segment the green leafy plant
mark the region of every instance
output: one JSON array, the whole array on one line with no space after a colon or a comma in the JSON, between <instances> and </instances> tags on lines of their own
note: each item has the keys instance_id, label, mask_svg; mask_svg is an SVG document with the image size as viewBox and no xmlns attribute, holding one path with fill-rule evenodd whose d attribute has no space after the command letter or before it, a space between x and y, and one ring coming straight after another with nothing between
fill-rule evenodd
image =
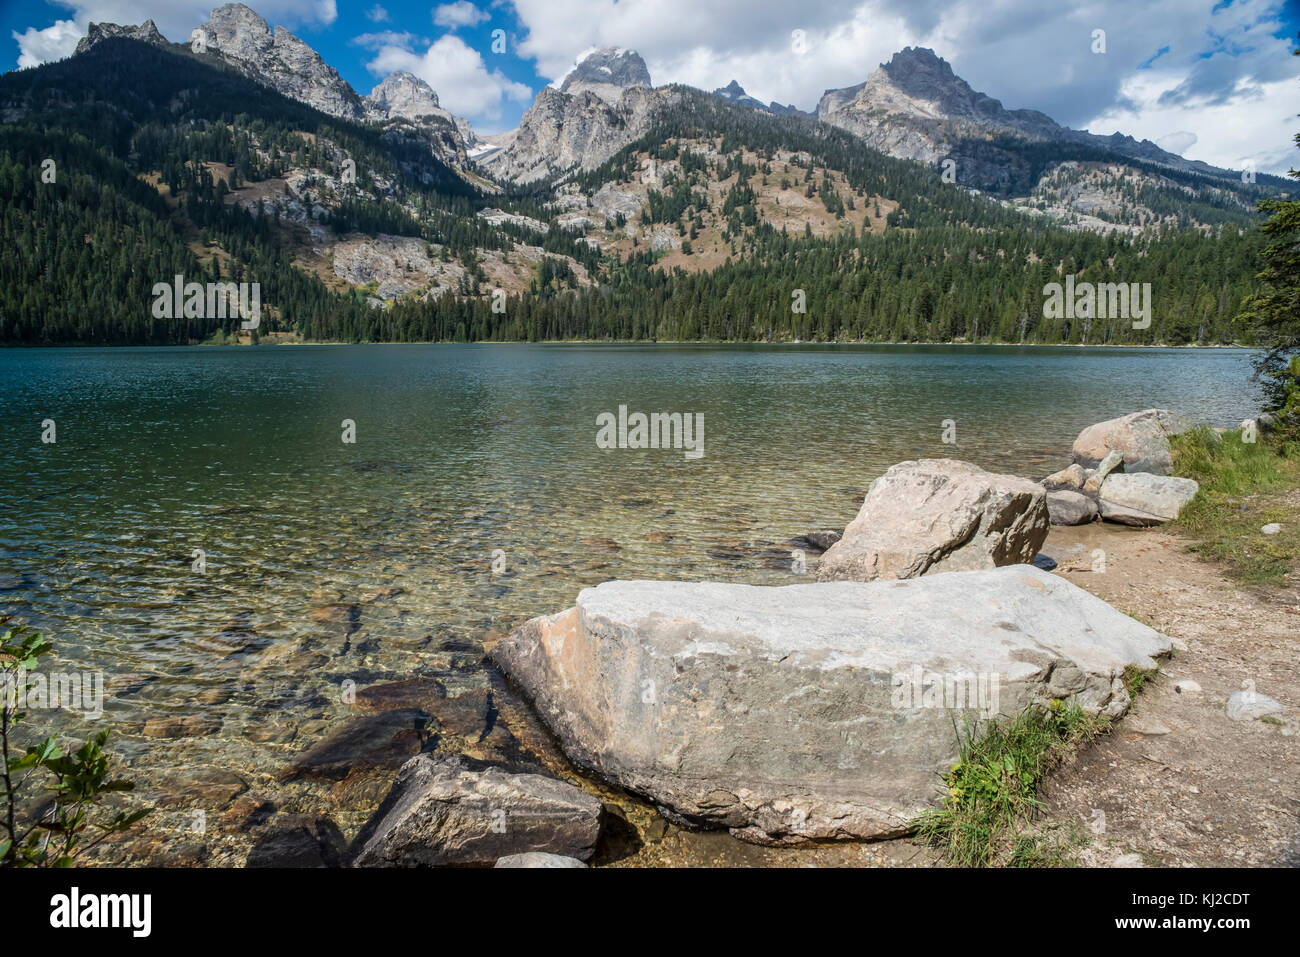
<instances>
[{"instance_id":1,"label":"green leafy plant","mask_svg":"<svg viewBox=\"0 0 1300 957\"><path fill-rule=\"evenodd\" d=\"M61 745L56 736L50 736L18 753L14 742L15 730L29 715L18 708L24 696L26 676L52 649L52 644L24 625L8 629L0 640L0 816L0 867L71 867L77 854L92 848L112 834L127 830L149 813L149 809L116 813L105 820L91 821L91 815L103 794L132 790L132 782L110 778L109 759L103 749L110 732L106 729L91 735L81 746L71 750ZM19 810L24 803L33 803L43 793L49 798L29 820ZM93 840L83 841L89 828L99 833Z\"/></svg>"}]
</instances>

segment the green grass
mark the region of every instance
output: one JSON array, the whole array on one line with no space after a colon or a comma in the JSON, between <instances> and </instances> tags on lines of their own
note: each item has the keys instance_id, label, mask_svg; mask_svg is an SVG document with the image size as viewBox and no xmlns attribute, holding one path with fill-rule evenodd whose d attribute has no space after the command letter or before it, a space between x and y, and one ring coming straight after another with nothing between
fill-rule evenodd
<instances>
[{"instance_id":1,"label":"green grass","mask_svg":"<svg viewBox=\"0 0 1300 957\"><path fill-rule=\"evenodd\" d=\"M942 779L947 792L940 806L921 815L916 821L919 839L942 849L947 859L958 866L977 867L1004 864L1031 866L1055 854L1038 839L1022 837L1020 830L1038 807L1037 788L1042 779L1069 754L1109 729L1108 718L1086 714L1076 703L1052 702L1048 708L1030 707L1011 722L992 725L980 739L972 741L971 726L959 733L959 761Z\"/></svg>"},{"instance_id":2,"label":"green grass","mask_svg":"<svg viewBox=\"0 0 1300 957\"><path fill-rule=\"evenodd\" d=\"M1154 678L1159 671L1159 667L1149 670L1144 670L1132 665L1127 665L1123 671L1122 680L1131 698L1136 698L1148 681Z\"/></svg>"},{"instance_id":3,"label":"green grass","mask_svg":"<svg viewBox=\"0 0 1300 957\"><path fill-rule=\"evenodd\" d=\"M1245 584L1276 587L1285 585L1300 560L1300 509L1286 503L1287 494L1300 487L1300 443L1276 441L1262 435L1255 443L1243 442L1240 432L1229 432L1220 436L1204 427L1172 438L1176 474L1195 479L1201 486L1197 497L1184 509L1174 524L1193 538L1192 552L1224 563L1232 577ZM1266 537L1259 528L1274 521L1282 525L1281 533Z\"/></svg>"}]
</instances>

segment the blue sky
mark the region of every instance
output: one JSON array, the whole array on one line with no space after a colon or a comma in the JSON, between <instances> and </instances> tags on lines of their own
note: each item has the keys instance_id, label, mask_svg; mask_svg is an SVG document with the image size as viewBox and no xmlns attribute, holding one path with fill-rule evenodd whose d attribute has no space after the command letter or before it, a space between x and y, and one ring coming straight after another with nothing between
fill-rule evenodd
<instances>
[{"instance_id":1,"label":"blue sky","mask_svg":"<svg viewBox=\"0 0 1300 957\"><path fill-rule=\"evenodd\" d=\"M1282 171L1300 162L1291 139L1300 124L1300 58L1288 55L1300 25L1300 0L1095 0L1075 5L1026 0L570 0L460 0L442 4L404 0L255 0L248 4L274 26L284 26L311 45L362 95L395 69L408 69L430 82L445 106L488 134L512 128L542 86L562 76L579 55L596 46L635 48L646 58L654 83L683 82L710 90L736 78L752 95L813 110L823 90L861 83L876 66L906 45L931 47L976 88L1011 106L1038 109L1067 125L1106 134L1119 130L1218 165L1239 168L1248 161L1265 171ZM135 24L152 17L168 40L182 42L216 4L209 0L0 0L0 61L7 69L68 56L90 20ZM1092 37L1105 30L1106 52L1096 53ZM505 52L492 48L496 30L504 31Z\"/></svg>"}]
</instances>

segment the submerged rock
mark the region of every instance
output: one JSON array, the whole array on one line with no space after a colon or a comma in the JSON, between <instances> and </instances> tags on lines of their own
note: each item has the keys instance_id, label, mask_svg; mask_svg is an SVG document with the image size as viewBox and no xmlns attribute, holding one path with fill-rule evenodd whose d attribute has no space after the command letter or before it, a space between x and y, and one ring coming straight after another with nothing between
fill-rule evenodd
<instances>
[{"instance_id":1,"label":"submerged rock","mask_svg":"<svg viewBox=\"0 0 1300 957\"><path fill-rule=\"evenodd\" d=\"M316 868L341 866L344 837L335 823L326 818L312 818L308 816L287 815L275 819L271 827L257 842L250 851L245 866L252 868Z\"/></svg>"},{"instance_id":2,"label":"submerged rock","mask_svg":"<svg viewBox=\"0 0 1300 957\"><path fill-rule=\"evenodd\" d=\"M1015 476L990 473L968 463L947 459L929 459L899 463L871 483L858 515L839 540L821 558L818 568L819 581L847 580L868 581L878 578L909 579L929 572L970 570L1030 562L1045 540L1049 524L1045 490L1041 485Z\"/></svg>"},{"instance_id":3,"label":"submerged rock","mask_svg":"<svg viewBox=\"0 0 1300 957\"><path fill-rule=\"evenodd\" d=\"M1125 471L1167 474L1173 466L1169 437L1193 428L1191 420L1180 414L1165 409L1148 409L1090 426L1082 431L1073 444L1072 453L1075 462L1086 467L1096 467L1113 450L1121 452Z\"/></svg>"},{"instance_id":4,"label":"submerged rock","mask_svg":"<svg viewBox=\"0 0 1300 957\"><path fill-rule=\"evenodd\" d=\"M421 754L402 767L384 803L360 833L349 855L353 867L396 866L494 865L503 856L538 851L586 860L592 856L600 830L601 802L571 784L538 774L524 773L451 754Z\"/></svg>"},{"instance_id":5,"label":"submerged rock","mask_svg":"<svg viewBox=\"0 0 1300 957\"><path fill-rule=\"evenodd\" d=\"M341 780L357 768L395 768L422 750L429 738L430 715L416 709L398 709L350 721L296 759L281 774L282 781L303 778Z\"/></svg>"},{"instance_id":6,"label":"submerged rock","mask_svg":"<svg viewBox=\"0 0 1300 957\"><path fill-rule=\"evenodd\" d=\"M576 858L541 852L520 853L499 858L495 864L495 868L573 868L586 869L587 865Z\"/></svg>"},{"instance_id":7,"label":"submerged rock","mask_svg":"<svg viewBox=\"0 0 1300 957\"><path fill-rule=\"evenodd\" d=\"M760 843L796 843L813 839L867 839L901 835L936 796L937 776L957 759L951 704L965 712L979 733L992 717L1016 715L1033 701L1073 697L1086 711L1118 716L1130 702L1121 676L1128 665L1148 670L1170 649L1169 639L1059 577L1022 566L929 576L908 581L840 582L767 587L701 582L614 581L581 591L576 606L555 616L532 619L491 649L490 655L527 695L573 761L652 801L680 823L728 828L736 837Z\"/></svg>"}]
</instances>

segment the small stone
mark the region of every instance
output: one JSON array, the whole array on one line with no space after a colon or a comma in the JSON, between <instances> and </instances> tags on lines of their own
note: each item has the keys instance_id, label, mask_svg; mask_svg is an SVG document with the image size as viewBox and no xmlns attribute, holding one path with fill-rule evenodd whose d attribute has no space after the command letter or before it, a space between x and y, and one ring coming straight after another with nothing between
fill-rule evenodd
<instances>
[{"instance_id":1,"label":"small stone","mask_svg":"<svg viewBox=\"0 0 1300 957\"><path fill-rule=\"evenodd\" d=\"M1270 523L1261 527L1260 531L1266 535L1275 535L1280 533L1283 527L1278 523Z\"/></svg>"},{"instance_id":2,"label":"small stone","mask_svg":"<svg viewBox=\"0 0 1300 957\"><path fill-rule=\"evenodd\" d=\"M1176 683L1174 687L1175 692L1180 694L1185 693L1198 693L1202 691L1201 685L1194 681L1187 678Z\"/></svg>"},{"instance_id":3,"label":"small stone","mask_svg":"<svg viewBox=\"0 0 1300 957\"><path fill-rule=\"evenodd\" d=\"M1159 736L1171 733L1171 729L1163 723L1153 718L1137 715L1125 719L1124 726L1129 730L1141 734L1151 736Z\"/></svg>"},{"instance_id":4,"label":"small stone","mask_svg":"<svg viewBox=\"0 0 1300 957\"><path fill-rule=\"evenodd\" d=\"M1144 866L1141 856L1136 853L1128 853L1120 856L1113 861L1111 866L1118 868L1138 868Z\"/></svg>"}]
</instances>

